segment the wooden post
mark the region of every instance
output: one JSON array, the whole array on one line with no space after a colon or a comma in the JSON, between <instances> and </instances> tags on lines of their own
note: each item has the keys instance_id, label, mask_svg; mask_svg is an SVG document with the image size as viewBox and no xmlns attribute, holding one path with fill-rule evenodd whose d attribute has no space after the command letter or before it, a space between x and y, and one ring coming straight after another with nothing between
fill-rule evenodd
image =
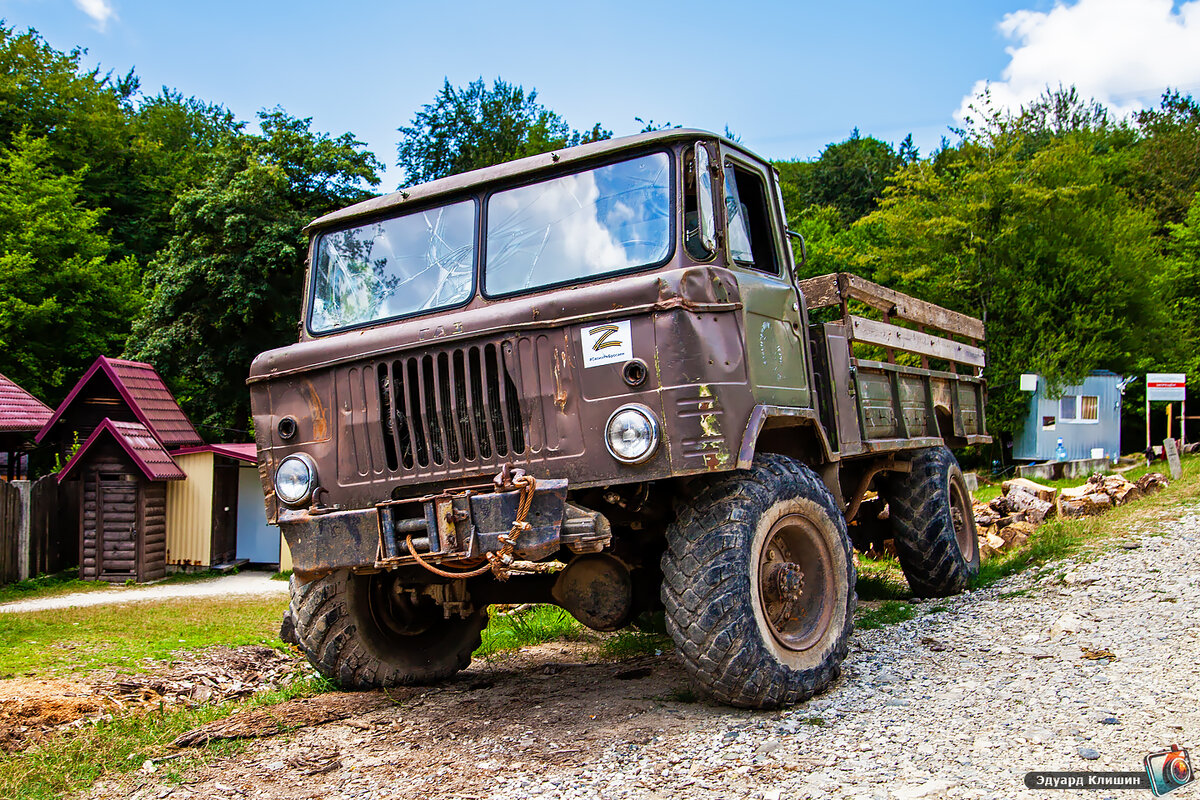
<instances>
[{"instance_id":1,"label":"wooden post","mask_svg":"<svg viewBox=\"0 0 1200 800\"><path fill-rule=\"evenodd\" d=\"M1173 403L1167 403L1166 418L1167 425L1166 432L1167 438L1173 438L1172 431L1173 433Z\"/></svg>"},{"instance_id":2,"label":"wooden post","mask_svg":"<svg viewBox=\"0 0 1200 800\"><path fill-rule=\"evenodd\" d=\"M1186 443L1186 422L1187 418L1186 413L1186 394L1181 402L1181 421L1180 444L1181 449Z\"/></svg>"}]
</instances>

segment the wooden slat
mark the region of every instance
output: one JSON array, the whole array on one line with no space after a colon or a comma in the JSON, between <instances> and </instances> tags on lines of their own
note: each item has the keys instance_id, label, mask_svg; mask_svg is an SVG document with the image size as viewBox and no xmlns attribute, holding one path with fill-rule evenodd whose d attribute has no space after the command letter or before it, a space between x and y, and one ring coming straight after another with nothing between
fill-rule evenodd
<instances>
[{"instance_id":1,"label":"wooden slat","mask_svg":"<svg viewBox=\"0 0 1200 800\"><path fill-rule=\"evenodd\" d=\"M834 273L800 281L799 286L810 310L838 305L845 299L850 298L858 300L895 317L980 341L985 339L984 325L980 320L904 294L849 273Z\"/></svg>"},{"instance_id":2,"label":"wooden slat","mask_svg":"<svg viewBox=\"0 0 1200 800\"><path fill-rule=\"evenodd\" d=\"M829 307L840 304L842 298L837 282L838 273L833 273L803 280L799 282L799 287L805 299L809 310Z\"/></svg>"},{"instance_id":3,"label":"wooden slat","mask_svg":"<svg viewBox=\"0 0 1200 800\"><path fill-rule=\"evenodd\" d=\"M855 341L885 347L890 347L914 353L978 367L986 366L984 350L947 339L851 315L850 337Z\"/></svg>"},{"instance_id":4,"label":"wooden slat","mask_svg":"<svg viewBox=\"0 0 1200 800\"><path fill-rule=\"evenodd\" d=\"M849 273L841 273L844 278L848 296L905 320L931 326L944 331L980 340L986 338L983 322L974 318L901 293Z\"/></svg>"}]
</instances>

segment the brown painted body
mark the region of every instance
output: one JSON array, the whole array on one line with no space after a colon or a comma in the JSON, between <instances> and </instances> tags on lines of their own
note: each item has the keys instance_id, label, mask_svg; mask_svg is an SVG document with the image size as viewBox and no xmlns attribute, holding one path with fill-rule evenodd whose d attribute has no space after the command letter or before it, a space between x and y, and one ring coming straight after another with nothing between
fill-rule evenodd
<instances>
[{"instance_id":1,"label":"brown painted body","mask_svg":"<svg viewBox=\"0 0 1200 800\"><path fill-rule=\"evenodd\" d=\"M500 299L488 299L478 287L461 306L320 336L305 327L299 343L258 356L249 380L268 518L284 527L297 571L316 574L338 568L419 570L403 544L402 530L422 530L429 561L478 564L472 542L504 492L475 488L476 505L448 528L430 497L488 484L505 463L543 481L565 481L563 497L581 513L599 513L577 555L602 546L643 552L623 556L628 563L656 561L650 544L670 514L671 501L695 476L747 467L758 449L786 453L815 466L840 501L850 503L863 474L894 453L939 443L983 441L984 384L978 372L908 367L853 357L854 322L809 323L806 296L795 281L776 176L771 166L734 144L703 132L676 130L583 146L438 181L329 215L309 227L314 234L472 196L482 203L489 192L643 153L668 152L673 168L673 247L665 264ZM705 142L717 165L731 162L763 181L776 274L767 274L733 261L722 236L714 257L699 263L684 246L687 160L697 141ZM613 411L632 402L650 408L661 424L660 446L644 464L622 464L605 449L605 425ZM586 366L583 332L628 321L634 358L646 365L644 381L635 386L623 376L625 362ZM306 453L316 465L320 488L302 508L287 508L274 497L273 476L284 456ZM533 560L567 554L565 538L526 554ZM295 433L285 440L279 431L285 417L294 421Z\"/></svg>"}]
</instances>

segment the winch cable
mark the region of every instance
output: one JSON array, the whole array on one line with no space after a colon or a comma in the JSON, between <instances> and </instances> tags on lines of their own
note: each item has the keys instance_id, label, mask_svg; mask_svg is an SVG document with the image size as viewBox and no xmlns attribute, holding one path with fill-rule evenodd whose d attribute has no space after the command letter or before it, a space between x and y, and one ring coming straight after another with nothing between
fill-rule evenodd
<instances>
[{"instance_id":1,"label":"winch cable","mask_svg":"<svg viewBox=\"0 0 1200 800\"><path fill-rule=\"evenodd\" d=\"M532 527L526 520L532 504L537 481L531 475L520 475L512 480L513 485L520 489L521 494L516 515L509 532L498 537L502 546L499 551L484 553L488 563L474 570L458 572L444 570L426 561L417 553L411 534L405 537L409 553L419 565L434 574L444 578L463 579L479 576L491 571L498 580L504 581L509 578L509 568L512 563L517 538L522 533Z\"/></svg>"}]
</instances>

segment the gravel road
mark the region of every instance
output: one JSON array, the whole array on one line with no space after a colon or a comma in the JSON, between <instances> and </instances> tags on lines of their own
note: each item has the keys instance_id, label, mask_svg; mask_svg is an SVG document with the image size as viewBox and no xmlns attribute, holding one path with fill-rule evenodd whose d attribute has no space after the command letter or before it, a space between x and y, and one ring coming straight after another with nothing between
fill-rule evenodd
<instances>
[{"instance_id":1,"label":"gravel road","mask_svg":"<svg viewBox=\"0 0 1200 800\"><path fill-rule=\"evenodd\" d=\"M614 664L556 664L543 655L502 669L475 666L447 688L395 698L399 704L349 720L254 744L240 756L200 769L181 786L147 776L97 784L92 797L179 798L319 798L323 800L428 797L493 798L866 798L880 800L1134 796L1128 793L1027 791L1021 779L1028 770L1138 771L1143 756L1175 743L1200 749L1197 664L1200 660L1200 504L1191 504L1167 521L1133 527L1106 554L1085 563L1062 562L1007 579L996 586L946 600L920 603L916 619L879 630L856 632L842 676L829 692L785 712L750 712L687 701L681 671L667 656L640 661L645 680L613 680ZM295 766L310 763L327 765L307 776Z\"/></svg>"},{"instance_id":2,"label":"gravel road","mask_svg":"<svg viewBox=\"0 0 1200 800\"><path fill-rule=\"evenodd\" d=\"M0 604L0 613L10 613L52 610L65 608L192 598L242 596L288 596L288 582L279 580L272 580L267 573L244 572L196 582L135 587L113 587L106 589L11 602Z\"/></svg>"}]
</instances>

